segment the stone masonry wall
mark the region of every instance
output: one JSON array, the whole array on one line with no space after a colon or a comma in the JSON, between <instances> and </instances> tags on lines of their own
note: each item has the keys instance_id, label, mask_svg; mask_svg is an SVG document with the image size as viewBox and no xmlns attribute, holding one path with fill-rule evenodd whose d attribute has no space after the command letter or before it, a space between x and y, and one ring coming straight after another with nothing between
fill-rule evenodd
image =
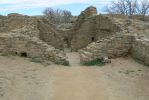
<instances>
[{"instance_id":1,"label":"stone masonry wall","mask_svg":"<svg viewBox=\"0 0 149 100\"><path fill-rule=\"evenodd\" d=\"M35 59L46 60L54 62L59 64L63 64L68 63L66 59L66 55L61 51L58 50L42 41L35 37L31 38L27 36L19 35L1 35L0 38L0 52L1 54L12 55L17 55L24 56Z\"/></svg>"},{"instance_id":2,"label":"stone masonry wall","mask_svg":"<svg viewBox=\"0 0 149 100\"><path fill-rule=\"evenodd\" d=\"M89 8L86 9L86 10L81 13L72 30L70 30L74 33L73 34L71 42L71 46L72 50L77 51L77 50L85 47L90 43L95 41L100 38L101 38L101 39L112 35L113 34L114 34L120 30L120 28L107 17L100 15L96 15L98 10L94 9L96 11L92 11L92 13L91 14L87 14L90 12ZM87 11L88 9L89 11Z\"/></svg>"},{"instance_id":3,"label":"stone masonry wall","mask_svg":"<svg viewBox=\"0 0 149 100\"><path fill-rule=\"evenodd\" d=\"M101 41L94 42L90 44L85 48L84 48L79 51L80 53L81 63L87 62L93 60L97 58L108 57L112 58L119 57L123 56L129 53L131 48L132 38L134 37L127 35L115 35L117 36L113 36L109 38L100 40Z\"/></svg>"},{"instance_id":4,"label":"stone masonry wall","mask_svg":"<svg viewBox=\"0 0 149 100\"><path fill-rule=\"evenodd\" d=\"M24 35L27 35L31 37L37 37L44 41L50 45L54 46L55 48L62 49L63 47L63 37L62 39L61 34L57 31L56 30L53 26L48 23L47 22L43 17L39 17L33 16L34 17L19 14L15 13L13 13L6 16L0 16L0 33L3 33L7 34L12 33L16 33Z\"/></svg>"},{"instance_id":5,"label":"stone masonry wall","mask_svg":"<svg viewBox=\"0 0 149 100\"><path fill-rule=\"evenodd\" d=\"M64 38L63 33L61 33L54 28L53 26L46 22L46 20L42 19L38 21L38 25L39 35L40 33L39 38L44 41L48 44L53 46L58 49L63 49L64 45Z\"/></svg>"},{"instance_id":6,"label":"stone masonry wall","mask_svg":"<svg viewBox=\"0 0 149 100\"><path fill-rule=\"evenodd\" d=\"M133 43L132 46L132 52L131 50L132 57L144 63L145 64L149 65L149 39L142 39L136 38Z\"/></svg>"},{"instance_id":7,"label":"stone masonry wall","mask_svg":"<svg viewBox=\"0 0 149 100\"><path fill-rule=\"evenodd\" d=\"M149 65L149 41L148 39L140 38L140 37L127 34L123 35L122 34L118 34L114 36L113 36L110 38L104 39L90 44L85 48L80 50L80 57L81 63L84 63L89 61L94 60L97 58L107 57L111 58L122 57L129 54L132 55L133 58L138 60L144 63L145 64Z\"/></svg>"}]
</instances>

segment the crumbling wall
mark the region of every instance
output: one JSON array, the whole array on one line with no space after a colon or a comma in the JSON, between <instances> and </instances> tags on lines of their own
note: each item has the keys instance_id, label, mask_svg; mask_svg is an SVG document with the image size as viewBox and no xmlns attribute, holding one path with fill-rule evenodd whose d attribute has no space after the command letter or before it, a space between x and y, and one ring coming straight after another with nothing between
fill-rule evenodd
<instances>
[{"instance_id":1,"label":"crumbling wall","mask_svg":"<svg viewBox=\"0 0 149 100\"><path fill-rule=\"evenodd\" d=\"M149 39L141 39L143 38L140 39L136 38L133 43L132 45L132 49L131 53L133 57L134 58L144 63L145 64L149 65Z\"/></svg>"},{"instance_id":2,"label":"crumbling wall","mask_svg":"<svg viewBox=\"0 0 149 100\"><path fill-rule=\"evenodd\" d=\"M96 42L90 44L85 48L84 48L79 51L80 53L80 57L81 63L85 63L89 61L94 60L97 58L109 57L110 58L122 57L126 55L132 55L133 58L138 60L144 63L145 64L149 65L149 40L147 39L141 38L137 36L128 34L118 34L116 35L106 39L100 40Z\"/></svg>"},{"instance_id":3,"label":"crumbling wall","mask_svg":"<svg viewBox=\"0 0 149 100\"><path fill-rule=\"evenodd\" d=\"M96 37L95 39L96 36L94 24L95 24L94 21L95 20L90 19L86 19L85 22L83 22L81 26L75 31L72 33L74 33L72 38L71 45L72 50L76 51L77 50L82 48L86 46L90 43L94 41L95 41Z\"/></svg>"},{"instance_id":4,"label":"crumbling wall","mask_svg":"<svg viewBox=\"0 0 149 100\"><path fill-rule=\"evenodd\" d=\"M64 38L63 33L61 33L54 28L53 26L46 22L46 20L42 19L41 18L38 22L38 27L40 36L39 34L39 38L44 41L50 45L51 45L58 49L63 49L64 43Z\"/></svg>"},{"instance_id":5,"label":"crumbling wall","mask_svg":"<svg viewBox=\"0 0 149 100\"><path fill-rule=\"evenodd\" d=\"M120 30L120 28L107 17L101 15L97 15L97 11L94 7L94 10L91 6L92 10L90 12L90 7L88 8L84 11L82 12L78 18L78 19L75 24L73 29L71 30L73 35L71 43L71 46L72 50L76 51L77 50L85 47L90 43L95 41L100 38L102 39L103 38L110 36Z\"/></svg>"},{"instance_id":6,"label":"crumbling wall","mask_svg":"<svg viewBox=\"0 0 149 100\"><path fill-rule=\"evenodd\" d=\"M96 42L94 42L90 44L85 48L84 48L79 51L80 53L81 63L87 62L93 60L95 60L97 58L107 57L111 58L120 57L126 55L130 52L131 46L132 41L133 37L129 35L122 35L118 34L120 35L113 36L109 38L103 39Z\"/></svg>"},{"instance_id":7,"label":"crumbling wall","mask_svg":"<svg viewBox=\"0 0 149 100\"><path fill-rule=\"evenodd\" d=\"M41 16L42 17L34 16L33 17L19 14L15 13L13 13L6 16L1 16L0 19L0 32L3 33L7 34L12 33L16 33L30 36L31 37L37 37L44 41L50 45L54 46L55 48L62 49L63 47L63 38L61 34L49 23L47 23L47 21Z\"/></svg>"},{"instance_id":8,"label":"crumbling wall","mask_svg":"<svg viewBox=\"0 0 149 100\"><path fill-rule=\"evenodd\" d=\"M1 35L0 38L0 53L4 55L4 54L7 55L16 55L23 56L35 59L46 60L47 60L60 64L64 64L69 62L65 59L67 58L64 52L58 50L42 41L35 37L33 38L27 37L29 36L15 35Z\"/></svg>"},{"instance_id":9,"label":"crumbling wall","mask_svg":"<svg viewBox=\"0 0 149 100\"><path fill-rule=\"evenodd\" d=\"M10 13L9 15L2 18L0 18L0 24L1 22L0 28L0 32L10 32L12 30L22 28L24 25L29 23L29 21L30 17L26 16L17 16L16 14L16 17L13 13L12 17Z\"/></svg>"}]
</instances>

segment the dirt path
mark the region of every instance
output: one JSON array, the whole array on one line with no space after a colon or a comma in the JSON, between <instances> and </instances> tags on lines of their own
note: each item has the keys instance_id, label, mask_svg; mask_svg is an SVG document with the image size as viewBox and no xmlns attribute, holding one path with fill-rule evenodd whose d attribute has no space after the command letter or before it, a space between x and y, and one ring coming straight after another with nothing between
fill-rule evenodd
<instances>
[{"instance_id":1,"label":"dirt path","mask_svg":"<svg viewBox=\"0 0 149 100\"><path fill-rule=\"evenodd\" d=\"M67 68L55 69L55 71L53 74L52 90L52 93L51 100L108 100L107 93L104 87L104 85L102 79L101 73L98 73L97 71L98 69L83 67L80 66L80 58L78 53L76 52L69 52L67 53L68 59L70 63L71 68ZM63 91L60 91L61 90Z\"/></svg>"},{"instance_id":2,"label":"dirt path","mask_svg":"<svg viewBox=\"0 0 149 100\"><path fill-rule=\"evenodd\" d=\"M96 70L96 69L81 67L82 68L77 67L73 67L73 68L58 69L55 71L53 76L54 76L52 88L52 95L53 93L51 100L108 100L108 95L102 79L101 73L98 73Z\"/></svg>"},{"instance_id":3,"label":"dirt path","mask_svg":"<svg viewBox=\"0 0 149 100\"><path fill-rule=\"evenodd\" d=\"M75 52L67 52L66 54L68 58L70 65L71 66L80 66L80 58L79 53Z\"/></svg>"},{"instance_id":4,"label":"dirt path","mask_svg":"<svg viewBox=\"0 0 149 100\"><path fill-rule=\"evenodd\" d=\"M71 55L69 58L72 66L70 67L54 65L48 66L44 66L38 63L31 62L27 59L16 57L0 57L0 100L148 100L149 96L149 68L143 65L138 63L130 58L120 58L112 60L111 64L101 67L97 66L87 67L78 65L79 60L73 59L79 56L72 56L74 54L67 54Z\"/></svg>"}]
</instances>

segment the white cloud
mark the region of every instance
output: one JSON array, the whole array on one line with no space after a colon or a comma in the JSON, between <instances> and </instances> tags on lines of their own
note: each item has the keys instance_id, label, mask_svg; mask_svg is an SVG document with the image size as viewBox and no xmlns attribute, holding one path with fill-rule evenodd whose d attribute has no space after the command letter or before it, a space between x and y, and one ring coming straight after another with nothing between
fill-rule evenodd
<instances>
[{"instance_id":1,"label":"white cloud","mask_svg":"<svg viewBox=\"0 0 149 100\"><path fill-rule=\"evenodd\" d=\"M3 7L0 7L0 10L3 11L13 10L24 9L39 8L47 7L51 7L60 5L69 4L77 3L86 4L98 4L103 5L107 3L108 3L109 0L6 0L4 1L0 0L0 5Z\"/></svg>"}]
</instances>

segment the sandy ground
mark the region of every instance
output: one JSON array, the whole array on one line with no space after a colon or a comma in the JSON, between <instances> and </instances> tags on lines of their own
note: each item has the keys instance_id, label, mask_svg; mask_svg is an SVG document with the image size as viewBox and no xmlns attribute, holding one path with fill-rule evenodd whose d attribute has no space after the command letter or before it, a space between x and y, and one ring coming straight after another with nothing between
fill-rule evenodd
<instances>
[{"instance_id":1,"label":"sandy ground","mask_svg":"<svg viewBox=\"0 0 149 100\"><path fill-rule=\"evenodd\" d=\"M69 58L71 65L70 67L54 65L46 66L41 65L40 63L30 62L29 59L16 57L4 57L0 56L0 100L149 100L149 67L143 65L138 63L131 58L120 58L112 60L112 63L101 67L97 66L86 67L84 66L80 66L78 62L79 56L75 53L68 53Z\"/></svg>"}]
</instances>

